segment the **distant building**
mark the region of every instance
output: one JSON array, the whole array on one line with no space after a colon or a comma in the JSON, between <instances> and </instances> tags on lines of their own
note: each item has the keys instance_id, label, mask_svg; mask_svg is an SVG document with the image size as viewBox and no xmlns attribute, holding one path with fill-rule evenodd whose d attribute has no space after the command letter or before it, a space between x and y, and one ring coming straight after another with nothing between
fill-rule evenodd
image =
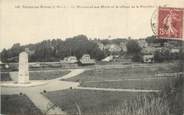
<instances>
[{"instance_id":1,"label":"distant building","mask_svg":"<svg viewBox=\"0 0 184 115\"><path fill-rule=\"evenodd\" d=\"M89 54L84 54L80 60L79 61L81 65L91 65L96 63L94 59L91 59Z\"/></svg>"},{"instance_id":2,"label":"distant building","mask_svg":"<svg viewBox=\"0 0 184 115\"><path fill-rule=\"evenodd\" d=\"M172 53L179 53L180 51L180 49L178 48L173 48L169 51Z\"/></svg>"},{"instance_id":3,"label":"distant building","mask_svg":"<svg viewBox=\"0 0 184 115\"><path fill-rule=\"evenodd\" d=\"M146 63L150 63L154 62L154 55L152 54L145 54L147 55L143 55L143 62Z\"/></svg>"},{"instance_id":4,"label":"distant building","mask_svg":"<svg viewBox=\"0 0 184 115\"><path fill-rule=\"evenodd\" d=\"M120 46L119 46L115 44L111 44L108 50L111 52L120 52L121 50Z\"/></svg>"},{"instance_id":5,"label":"distant building","mask_svg":"<svg viewBox=\"0 0 184 115\"><path fill-rule=\"evenodd\" d=\"M109 62L113 60L113 56L111 55L107 57L102 60L104 62Z\"/></svg>"},{"instance_id":6,"label":"distant building","mask_svg":"<svg viewBox=\"0 0 184 115\"><path fill-rule=\"evenodd\" d=\"M78 61L76 57L74 56L68 56L70 57L65 57L64 59L64 63L68 63L72 64L73 63L77 63Z\"/></svg>"}]
</instances>

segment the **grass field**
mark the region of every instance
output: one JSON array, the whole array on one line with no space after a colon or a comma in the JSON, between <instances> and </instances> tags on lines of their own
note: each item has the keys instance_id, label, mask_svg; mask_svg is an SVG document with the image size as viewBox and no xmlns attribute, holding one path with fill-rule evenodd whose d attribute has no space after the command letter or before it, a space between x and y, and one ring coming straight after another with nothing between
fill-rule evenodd
<instances>
[{"instance_id":1,"label":"grass field","mask_svg":"<svg viewBox=\"0 0 184 115\"><path fill-rule=\"evenodd\" d=\"M30 75L30 80L48 80L53 79L64 76L65 75L69 73L71 71L68 70L64 70L66 71L39 71L41 72L35 71L36 72L33 71L29 73Z\"/></svg>"},{"instance_id":2,"label":"grass field","mask_svg":"<svg viewBox=\"0 0 184 115\"><path fill-rule=\"evenodd\" d=\"M103 112L109 111L110 108L113 107L119 106L123 102L125 101L134 99L137 96L142 96L146 94L144 93L137 93L123 92L119 92L101 91L95 91L83 90L71 89L67 89L69 90L57 91L49 92L44 95L49 98L52 102L56 104L67 112L73 115L77 113L77 107L81 109L79 110L83 113Z\"/></svg>"},{"instance_id":3,"label":"grass field","mask_svg":"<svg viewBox=\"0 0 184 115\"><path fill-rule=\"evenodd\" d=\"M184 105L183 96L183 91L184 87L183 77L181 77L175 80L171 80L170 82L174 86L167 87L164 89L159 93L148 93L126 92L119 92L105 91L83 90L75 89L71 89L60 91L47 92L45 95L47 97L54 103L60 107L65 111L69 113L69 115L75 115L80 112L84 115L182 115L183 113L183 103Z\"/></svg>"},{"instance_id":4,"label":"grass field","mask_svg":"<svg viewBox=\"0 0 184 115\"><path fill-rule=\"evenodd\" d=\"M154 90L161 90L165 88L166 87L168 87L168 84L171 88L174 85L173 82L175 79L176 78L167 78L163 79L155 79L143 80L145 79L141 80L131 80L115 81L108 81L92 82L82 82L80 85L84 87L91 87L106 88L110 88L127 89L137 89Z\"/></svg>"},{"instance_id":5,"label":"grass field","mask_svg":"<svg viewBox=\"0 0 184 115\"><path fill-rule=\"evenodd\" d=\"M26 95L1 95L1 112L2 114L15 115L40 115L42 114L40 110L36 107Z\"/></svg>"},{"instance_id":6,"label":"grass field","mask_svg":"<svg viewBox=\"0 0 184 115\"><path fill-rule=\"evenodd\" d=\"M79 75L69 79L67 80L72 81L79 81L83 82L90 81L96 81L113 80L118 80L131 79L135 79L150 78L155 77L155 74L160 73L174 72L175 70L172 69L172 66L174 65L162 64L159 65L157 64L154 64L158 66L154 66L153 64L148 66L151 66L149 67L145 67L141 66L137 67L132 67L131 65L125 68L119 68L101 69L95 69L86 71L83 73Z\"/></svg>"},{"instance_id":7,"label":"grass field","mask_svg":"<svg viewBox=\"0 0 184 115\"><path fill-rule=\"evenodd\" d=\"M29 72L29 79L32 80L48 80L53 79L64 76L65 75L69 73L71 71L67 70L61 71L62 70L58 71L53 70L51 71L33 71ZM10 81L12 80L11 77L9 72L3 72L5 73L1 73L0 79L1 78L0 80L3 81ZM13 74L11 74L11 75L16 76L18 76L18 72L17 72Z\"/></svg>"},{"instance_id":8,"label":"grass field","mask_svg":"<svg viewBox=\"0 0 184 115\"><path fill-rule=\"evenodd\" d=\"M159 89L163 89L167 95L157 98L161 94L155 93L148 93L126 92L98 91L90 90L70 89L59 91L46 92L42 95L44 95L55 104L62 108L65 111L72 115L76 115L80 110L83 115L149 115L167 115L180 115L183 105L182 98L183 94L176 88L180 83L182 87L183 80L178 80L179 82L175 84L175 78L171 77L159 79L143 79L146 78L155 78L155 74L160 73L176 72L172 64L149 64L150 67L142 67L144 66L134 67L130 66L125 68L115 68L103 69L105 68L89 70L75 77L66 80L73 81L80 81L81 86L88 87L114 88L131 89L152 89L150 90ZM3 105L6 105L6 103L11 104L6 107L3 108L5 113L9 112L20 111L23 113L33 111L38 111L26 96L22 96L14 95L14 97L8 97L4 96L3 101L4 99ZM51 79L58 78L70 72L68 71L60 71L56 70L54 71L46 71L38 72L40 71L30 72L30 79L34 80L38 80ZM145 95L153 95L148 101ZM23 102L25 104L23 109L18 109L20 105L21 107ZM170 111L176 114L166 113ZM168 87L168 91L163 88ZM17 105L18 110L14 109ZM183 90L184 88L180 88L178 89ZM136 100L138 96L140 99ZM134 80L138 78L140 80ZM168 101L166 103L162 101ZM144 105L138 105L142 103ZM30 114L35 114L34 112ZM173 88L170 90L169 88Z\"/></svg>"},{"instance_id":9,"label":"grass field","mask_svg":"<svg viewBox=\"0 0 184 115\"><path fill-rule=\"evenodd\" d=\"M181 113L182 108L182 104L178 104L178 100L181 99L181 94L175 93L176 87L179 83L176 84L174 77L165 77L158 79L154 79L157 77L154 75L160 73L177 72L175 68L176 64L149 64L149 67L145 67L141 66L137 67L131 67L131 66L124 68L109 68L103 69L105 68L89 70L75 77L66 80L73 81L80 81L81 86L88 87L116 88L131 89L159 89L165 92L166 95L162 97L160 94L152 93L146 93L124 92L98 91L88 90L71 89L60 91L48 92L44 95L47 97L54 103L70 114L75 114L81 111L82 115L178 115L178 113ZM150 99L142 98L145 95L154 95ZM134 101L137 97L138 96L142 100ZM169 114L171 110L172 114Z\"/></svg>"},{"instance_id":10,"label":"grass field","mask_svg":"<svg viewBox=\"0 0 184 115\"><path fill-rule=\"evenodd\" d=\"M12 80L9 73L7 72L1 72L0 75L0 81L11 81Z\"/></svg>"}]
</instances>

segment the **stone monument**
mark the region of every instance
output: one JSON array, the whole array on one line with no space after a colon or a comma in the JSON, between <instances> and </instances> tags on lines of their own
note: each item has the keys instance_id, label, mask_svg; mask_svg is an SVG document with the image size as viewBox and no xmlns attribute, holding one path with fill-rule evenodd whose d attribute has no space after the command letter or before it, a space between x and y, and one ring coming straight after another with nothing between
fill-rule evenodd
<instances>
[{"instance_id":1,"label":"stone monument","mask_svg":"<svg viewBox=\"0 0 184 115\"><path fill-rule=\"evenodd\" d=\"M19 55L19 64L18 79L18 83L22 84L26 84L29 83L29 69L28 58L28 54L25 52L21 52Z\"/></svg>"}]
</instances>

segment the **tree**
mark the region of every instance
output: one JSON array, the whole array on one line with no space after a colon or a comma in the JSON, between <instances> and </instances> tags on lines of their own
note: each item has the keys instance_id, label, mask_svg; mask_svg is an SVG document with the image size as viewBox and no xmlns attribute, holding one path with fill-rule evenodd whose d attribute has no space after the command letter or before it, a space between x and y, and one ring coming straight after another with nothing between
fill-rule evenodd
<instances>
[{"instance_id":1,"label":"tree","mask_svg":"<svg viewBox=\"0 0 184 115\"><path fill-rule=\"evenodd\" d=\"M158 62L168 61L172 59L172 57L170 53L169 49L165 49L167 48L163 49L160 50L156 51L155 51L154 55L154 59L157 63Z\"/></svg>"},{"instance_id":2,"label":"tree","mask_svg":"<svg viewBox=\"0 0 184 115\"><path fill-rule=\"evenodd\" d=\"M3 49L0 55L1 55L1 61L3 62L7 62L8 54L6 49Z\"/></svg>"},{"instance_id":3,"label":"tree","mask_svg":"<svg viewBox=\"0 0 184 115\"><path fill-rule=\"evenodd\" d=\"M165 42L169 41L167 39L163 39L155 38L157 37L153 35L153 36L146 37L146 42L149 43L159 43L163 46Z\"/></svg>"},{"instance_id":4,"label":"tree","mask_svg":"<svg viewBox=\"0 0 184 115\"><path fill-rule=\"evenodd\" d=\"M17 57L18 56L20 52L24 50L20 45L20 43L15 43L17 44L13 44L13 45L9 51L9 56L7 57Z\"/></svg>"},{"instance_id":5,"label":"tree","mask_svg":"<svg viewBox=\"0 0 184 115\"><path fill-rule=\"evenodd\" d=\"M136 40L129 40L126 45L127 49L127 53L130 54L136 54L140 53L142 49L141 48Z\"/></svg>"},{"instance_id":6,"label":"tree","mask_svg":"<svg viewBox=\"0 0 184 115\"><path fill-rule=\"evenodd\" d=\"M99 49L97 43L96 43L91 40L87 40L89 39L85 36L83 35L80 35L76 36L72 38L70 38L65 41L65 45L66 49L69 53L68 55L73 55L77 57L79 59L81 58L83 54L90 54L91 57L96 59L99 60L104 58L104 52Z\"/></svg>"},{"instance_id":7,"label":"tree","mask_svg":"<svg viewBox=\"0 0 184 115\"><path fill-rule=\"evenodd\" d=\"M69 38L68 38L64 41L60 40L62 39L45 40L39 43L33 44L29 44L21 47L19 43L13 45L10 49L2 51L1 54L1 58L3 58L3 60L7 60L5 59L10 58L18 57L18 54L26 48L28 48L32 50L33 52L29 59L31 61L57 61L64 58L64 57L71 56L75 56L79 59L81 58L83 54L90 54L91 57L95 59L100 60L104 58L105 57L105 53L99 49L97 43L92 40L90 40L84 35L80 35Z\"/></svg>"}]
</instances>

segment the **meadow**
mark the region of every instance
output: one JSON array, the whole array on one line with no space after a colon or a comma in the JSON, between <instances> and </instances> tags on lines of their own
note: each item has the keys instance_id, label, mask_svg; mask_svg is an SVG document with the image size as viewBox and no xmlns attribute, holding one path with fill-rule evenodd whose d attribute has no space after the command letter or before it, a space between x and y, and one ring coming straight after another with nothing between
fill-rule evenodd
<instances>
[{"instance_id":1,"label":"meadow","mask_svg":"<svg viewBox=\"0 0 184 115\"><path fill-rule=\"evenodd\" d=\"M29 79L32 80L49 80L64 76L65 75L69 73L71 71L69 70L44 70L42 71L30 71L29 74ZM0 75L1 81L12 81L11 76L12 75L13 77L17 77L18 76L18 72L13 72L13 74L11 74L8 72L1 72L1 77Z\"/></svg>"},{"instance_id":2,"label":"meadow","mask_svg":"<svg viewBox=\"0 0 184 115\"><path fill-rule=\"evenodd\" d=\"M176 78L165 78L161 79L134 79L136 80L132 79L125 80L119 81L120 80L114 81L102 81L96 82L98 81L90 82L91 81L87 82L83 82L79 85L81 86L84 87L92 87L103 88L107 88L124 89L134 89L151 90L159 90L163 89L169 85L171 88L174 85L173 82L175 79Z\"/></svg>"},{"instance_id":3,"label":"meadow","mask_svg":"<svg viewBox=\"0 0 184 115\"><path fill-rule=\"evenodd\" d=\"M174 69L176 65L174 64L168 64L162 63L164 64L149 64L141 66L134 66L130 65L122 68L100 68L88 70L81 74L77 76L73 77L69 79L66 80L71 81L78 81L82 82L93 81L98 81L115 80L134 79L138 79L151 78L155 77L156 74L162 73L166 73L171 72L169 73L176 72L176 70Z\"/></svg>"},{"instance_id":4,"label":"meadow","mask_svg":"<svg viewBox=\"0 0 184 115\"><path fill-rule=\"evenodd\" d=\"M1 95L1 114L16 115L42 115L41 111L38 109L26 95Z\"/></svg>"},{"instance_id":5,"label":"meadow","mask_svg":"<svg viewBox=\"0 0 184 115\"><path fill-rule=\"evenodd\" d=\"M69 73L70 71L69 70L65 70L61 71L60 69L60 71L52 70L50 71L32 71L28 74L30 74L30 80L49 80L64 76L65 75Z\"/></svg>"},{"instance_id":6,"label":"meadow","mask_svg":"<svg viewBox=\"0 0 184 115\"><path fill-rule=\"evenodd\" d=\"M95 112L102 113L106 112L112 108L110 107L117 107L127 100L131 100L137 97L138 96L143 96L146 94L144 93L138 93L124 92L120 92L102 91L92 91L88 90L70 89L66 89L68 90L59 91L55 91L46 93L45 96L51 100L54 103L60 107L70 115L74 115L78 113L79 110L79 108L82 114L83 115L84 113L87 115L87 114L91 114Z\"/></svg>"},{"instance_id":7,"label":"meadow","mask_svg":"<svg viewBox=\"0 0 184 115\"><path fill-rule=\"evenodd\" d=\"M179 88L177 88L179 81L183 84L183 80L178 80L176 76L165 76L159 77L155 74L170 73L178 72L176 63L160 63L158 64L148 64L145 66L129 66L122 68L105 68L95 69L88 70L81 74L72 78L66 79L69 81L79 81L81 87L93 87L102 88L135 89L141 89L160 90L160 93L148 93L126 92L99 91L89 90L70 89L63 91L47 92L46 96L53 102L66 111L71 115L76 114L82 113L82 115L177 115L181 114L182 110L182 106L183 102L181 101L182 97L181 91L176 90L178 89L182 90L183 85Z\"/></svg>"}]
</instances>

